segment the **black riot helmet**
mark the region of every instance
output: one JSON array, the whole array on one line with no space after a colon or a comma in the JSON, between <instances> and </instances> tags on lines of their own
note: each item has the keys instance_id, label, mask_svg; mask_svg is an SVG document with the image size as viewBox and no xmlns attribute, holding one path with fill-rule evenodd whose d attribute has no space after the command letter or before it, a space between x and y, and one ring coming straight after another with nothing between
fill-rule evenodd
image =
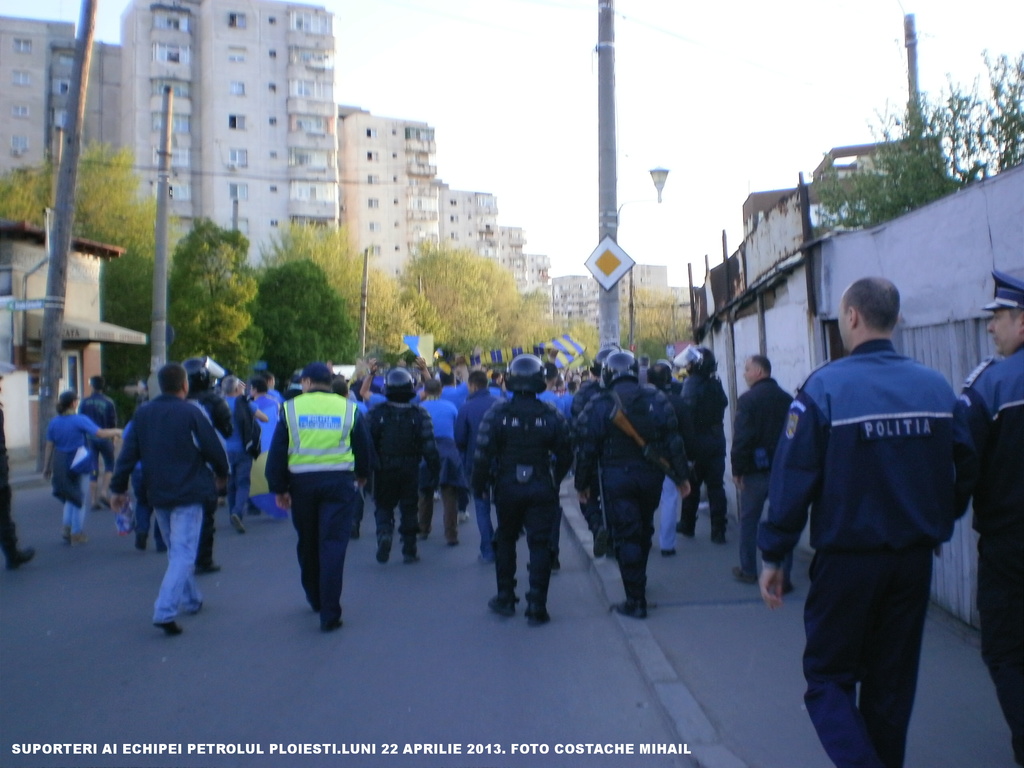
<instances>
[{"instance_id":1,"label":"black riot helmet","mask_svg":"<svg viewBox=\"0 0 1024 768\"><path fill-rule=\"evenodd\" d=\"M601 349L597 354L594 359L591 366L591 371L594 376L600 376L603 365L608 356L614 352L620 351L620 347L616 344L608 344Z\"/></svg>"},{"instance_id":2,"label":"black riot helmet","mask_svg":"<svg viewBox=\"0 0 1024 768\"><path fill-rule=\"evenodd\" d=\"M619 381L627 379L639 381L639 365L633 353L625 350L621 350L612 353L606 358L602 370L602 384L606 388Z\"/></svg>"},{"instance_id":3,"label":"black riot helmet","mask_svg":"<svg viewBox=\"0 0 1024 768\"><path fill-rule=\"evenodd\" d=\"M717 364L713 352L707 347L690 345L674 359L675 366L683 368L691 375L696 374L709 376L717 370Z\"/></svg>"},{"instance_id":4,"label":"black riot helmet","mask_svg":"<svg viewBox=\"0 0 1024 768\"><path fill-rule=\"evenodd\" d=\"M404 403L409 402L415 395L415 391L414 382L411 373L405 368L399 366L388 371L385 380L385 394L388 400L393 402Z\"/></svg>"},{"instance_id":5,"label":"black riot helmet","mask_svg":"<svg viewBox=\"0 0 1024 768\"><path fill-rule=\"evenodd\" d=\"M668 360L660 359L647 370L647 382L660 390L668 390L672 381L672 365Z\"/></svg>"},{"instance_id":6,"label":"black riot helmet","mask_svg":"<svg viewBox=\"0 0 1024 768\"><path fill-rule=\"evenodd\" d=\"M540 358L531 354L521 354L511 361L506 378L506 386L509 391L521 393L531 393L538 394L545 391L546 387L544 365Z\"/></svg>"},{"instance_id":7,"label":"black riot helmet","mask_svg":"<svg viewBox=\"0 0 1024 768\"><path fill-rule=\"evenodd\" d=\"M209 390L218 376L217 371L223 376L224 370L207 356L187 358L182 364L187 374L190 393L199 393Z\"/></svg>"}]
</instances>

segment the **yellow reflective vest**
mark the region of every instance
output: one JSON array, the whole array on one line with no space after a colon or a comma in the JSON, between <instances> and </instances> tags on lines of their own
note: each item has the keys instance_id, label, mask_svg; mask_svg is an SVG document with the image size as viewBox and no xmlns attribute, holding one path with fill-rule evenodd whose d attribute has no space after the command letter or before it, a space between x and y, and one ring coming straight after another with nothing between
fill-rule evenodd
<instances>
[{"instance_id":1,"label":"yellow reflective vest","mask_svg":"<svg viewBox=\"0 0 1024 768\"><path fill-rule=\"evenodd\" d=\"M351 444L351 434L358 409L354 403L338 395L327 392L313 391L298 396L285 402L285 417L289 435L288 468L292 474L329 471L353 471L356 459Z\"/></svg>"}]
</instances>

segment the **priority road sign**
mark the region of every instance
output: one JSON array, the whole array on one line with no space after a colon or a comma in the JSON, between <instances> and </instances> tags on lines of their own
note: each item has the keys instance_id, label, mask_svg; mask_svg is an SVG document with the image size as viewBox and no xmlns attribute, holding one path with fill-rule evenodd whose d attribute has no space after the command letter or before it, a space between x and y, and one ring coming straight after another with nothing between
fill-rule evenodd
<instances>
[{"instance_id":1,"label":"priority road sign","mask_svg":"<svg viewBox=\"0 0 1024 768\"><path fill-rule=\"evenodd\" d=\"M624 275L635 265L634 261L610 236L606 236L592 253L584 264L605 290L611 290Z\"/></svg>"}]
</instances>

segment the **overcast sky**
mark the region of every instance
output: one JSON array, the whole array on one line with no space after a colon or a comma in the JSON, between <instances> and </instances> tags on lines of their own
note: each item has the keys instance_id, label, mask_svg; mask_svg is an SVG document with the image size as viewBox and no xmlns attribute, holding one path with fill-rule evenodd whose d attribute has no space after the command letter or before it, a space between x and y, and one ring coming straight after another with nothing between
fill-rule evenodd
<instances>
[{"instance_id":1,"label":"overcast sky","mask_svg":"<svg viewBox=\"0 0 1024 768\"><path fill-rule=\"evenodd\" d=\"M952 80L965 86L984 76L982 53L1018 55L1024 47L1024 3L1020 0L904 0L812 0L685 2L678 0L615 0L619 244L639 263L668 265L670 285L686 285L686 262L693 262L696 283L703 280L705 255L720 263L724 229L731 254L742 238L741 206L750 192L796 186L800 171L807 177L830 147L873 141L881 112L902 107L908 93L902 15L916 14L921 90L936 95ZM383 116L425 121L436 129L438 176L454 188L495 193L499 203L499 224L525 228L526 251L550 256L553 275L585 274L584 262L598 241L597 56L598 3L593 0L329 0L323 5L335 14L337 100ZM32 18L78 21L79 0L36 0L23 6ZM119 43L120 0L99 0L98 40ZM648 171L658 165L671 170L660 207Z\"/></svg>"}]
</instances>

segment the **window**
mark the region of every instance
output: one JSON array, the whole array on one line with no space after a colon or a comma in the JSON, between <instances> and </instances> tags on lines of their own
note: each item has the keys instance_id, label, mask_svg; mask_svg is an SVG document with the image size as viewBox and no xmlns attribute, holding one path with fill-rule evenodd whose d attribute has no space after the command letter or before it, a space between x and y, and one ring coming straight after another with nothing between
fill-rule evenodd
<instances>
[{"instance_id":1,"label":"window","mask_svg":"<svg viewBox=\"0 0 1024 768\"><path fill-rule=\"evenodd\" d=\"M303 131L313 134L322 135L326 133L327 122L324 117L311 115L296 115L292 118L295 131Z\"/></svg>"},{"instance_id":2,"label":"window","mask_svg":"<svg viewBox=\"0 0 1024 768\"><path fill-rule=\"evenodd\" d=\"M277 53L275 49L270 49L268 53L269 53L269 58L274 59L276 59L277 55Z\"/></svg>"},{"instance_id":3,"label":"window","mask_svg":"<svg viewBox=\"0 0 1024 768\"><path fill-rule=\"evenodd\" d=\"M245 130L245 115L230 114L228 117L228 121L229 129L236 130Z\"/></svg>"},{"instance_id":4,"label":"window","mask_svg":"<svg viewBox=\"0 0 1024 768\"><path fill-rule=\"evenodd\" d=\"M270 185L269 190L272 193L277 193L278 189L277 185Z\"/></svg>"},{"instance_id":5,"label":"window","mask_svg":"<svg viewBox=\"0 0 1024 768\"><path fill-rule=\"evenodd\" d=\"M331 17L325 14L320 14L308 12L299 12L297 11L290 14L291 30L306 32L312 34L317 34L330 35L332 31Z\"/></svg>"},{"instance_id":6,"label":"window","mask_svg":"<svg viewBox=\"0 0 1024 768\"><path fill-rule=\"evenodd\" d=\"M248 185L244 183L228 183L229 198L233 200L248 200Z\"/></svg>"},{"instance_id":7,"label":"window","mask_svg":"<svg viewBox=\"0 0 1024 768\"><path fill-rule=\"evenodd\" d=\"M191 184L186 182L176 182L170 185L170 197L175 200L180 201L189 201L192 199L191 192Z\"/></svg>"},{"instance_id":8,"label":"window","mask_svg":"<svg viewBox=\"0 0 1024 768\"><path fill-rule=\"evenodd\" d=\"M54 59L55 64L60 67L69 68L73 66L74 58L73 53L67 52L59 52L55 54Z\"/></svg>"},{"instance_id":9,"label":"window","mask_svg":"<svg viewBox=\"0 0 1024 768\"><path fill-rule=\"evenodd\" d=\"M275 16L271 16L269 17L268 18L268 23L272 25L276 24L276 18ZM276 221L274 225L276 226Z\"/></svg>"},{"instance_id":10,"label":"window","mask_svg":"<svg viewBox=\"0 0 1024 768\"><path fill-rule=\"evenodd\" d=\"M154 15L154 29L163 29L185 31L189 30L189 16L165 13L158 13Z\"/></svg>"},{"instance_id":11,"label":"window","mask_svg":"<svg viewBox=\"0 0 1024 768\"><path fill-rule=\"evenodd\" d=\"M51 111L51 121L54 128L65 128L67 124L67 109L55 109Z\"/></svg>"},{"instance_id":12,"label":"window","mask_svg":"<svg viewBox=\"0 0 1024 768\"><path fill-rule=\"evenodd\" d=\"M188 167L190 164L190 150L187 148L173 148L171 154L171 167ZM160 157L158 148L153 147L153 164L159 167Z\"/></svg>"},{"instance_id":13,"label":"window","mask_svg":"<svg viewBox=\"0 0 1024 768\"><path fill-rule=\"evenodd\" d=\"M23 38L14 38L13 44L15 53L32 53L32 40Z\"/></svg>"},{"instance_id":14,"label":"window","mask_svg":"<svg viewBox=\"0 0 1024 768\"><path fill-rule=\"evenodd\" d=\"M270 159L277 159L278 155L277 151L273 150L269 152L269 155Z\"/></svg>"},{"instance_id":15,"label":"window","mask_svg":"<svg viewBox=\"0 0 1024 768\"><path fill-rule=\"evenodd\" d=\"M155 61L178 64L188 64L190 61L190 47L163 43L154 43L153 48L153 57Z\"/></svg>"},{"instance_id":16,"label":"window","mask_svg":"<svg viewBox=\"0 0 1024 768\"><path fill-rule=\"evenodd\" d=\"M185 114L174 114L172 120L172 133L187 134L191 132L191 115ZM152 121L152 131L162 134L164 125L162 113L158 112L151 113Z\"/></svg>"},{"instance_id":17,"label":"window","mask_svg":"<svg viewBox=\"0 0 1024 768\"><path fill-rule=\"evenodd\" d=\"M245 96L245 87L244 82L240 81L231 81L229 87L229 91L230 95L241 96Z\"/></svg>"},{"instance_id":18,"label":"window","mask_svg":"<svg viewBox=\"0 0 1024 768\"><path fill-rule=\"evenodd\" d=\"M368 209L379 209L379 199L375 198L369 198L368 201Z\"/></svg>"},{"instance_id":19,"label":"window","mask_svg":"<svg viewBox=\"0 0 1024 768\"><path fill-rule=\"evenodd\" d=\"M369 222L369 231L374 233L382 231L381 223L377 222Z\"/></svg>"},{"instance_id":20,"label":"window","mask_svg":"<svg viewBox=\"0 0 1024 768\"><path fill-rule=\"evenodd\" d=\"M276 117L271 116L268 120L270 126L276 126L277 124L277 117ZM276 153L273 153L273 156L276 157Z\"/></svg>"},{"instance_id":21,"label":"window","mask_svg":"<svg viewBox=\"0 0 1024 768\"><path fill-rule=\"evenodd\" d=\"M241 149L233 148L229 150L228 164L231 166L242 167L247 167L247 149Z\"/></svg>"},{"instance_id":22,"label":"window","mask_svg":"<svg viewBox=\"0 0 1024 768\"><path fill-rule=\"evenodd\" d=\"M289 57L290 63L303 65L311 69L322 70L329 70L334 68L333 52L328 50L324 50L309 48L293 47L289 49Z\"/></svg>"},{"instance_id":23,"label":"window","mask_svg":"<svg viewBox=\"0 0 1024 768\"><path fill-rule=\"evenodd\" d=\"M69 78L54 78L52 81L52 93L55 95L67 95L70 91L71 83Z\"/></svg>"},{"instance_id":24,"label":"window","mask_svg":"<svg viewBox=\"0 0 1024 768\"><path fill-rule=\"evenodd\" d=\"M366 138L377 138L377 129L373 128L366 128Z\"/></svg>"},{"instance_id":25,"label":"window","mask_svg":"<svg viewBox=\"0 0 1024 768\"><path fill-rule=\"evenodd\" d=\"M277 87L275 83L270 83L269 82L268 87L269 92L274 93L276 93L277 89Z\"/></svg>"},{"instance_id":26,"label":"window","mask_svg":"<svg viewBox=\"0 0 1024 768\"><path fill-rule=\"evenodd\" d=\"M337 185L330 183L308 182L291 182L291 199L300 201L319 202L334 202L336 199Z\"/></svg>"},{"instance_id":27,"label":"window","mask_svg":"<svg viewBox=\"0 0 1024 768\"><path fill-rule=\"evenodd\" d=\"M14 70L12 73L12 84L16 86L27 86L31 84L31 80L29 72L21 70Z\"/></svg>"},{"instance_id":28,"label":"window","mask_svg":"<svg viewBox=\"0 0 1024 768\"><path fill-rule=\"evenodd\" d=\"M291 148L289 151L289 165L313 168L326 168L333 163L333 154L325 150L320 150L300 148Z\"/></svg>"},{"instance_id":29,"label":"window","mask_svg":"<svg viewBox=\"0 0 1024 768\"><path fill-rule=\"evenodd\" d=\"M371 174L367 176L367 184L380 184L380 176Z\"/></svg>"},{"instance_id":30,"label":"window","mask_svg":"<svg viewBox=\"0 0 1024 768\"><path fill-rule=\"evenodd\" d=\"M269 223L270 223L270 227L275 228L279 227L278 226L278 220L274 219L271 219Z\"/></svg>"},{"instance_id":31,"label":"window","mask_svg":"<svg viewBox=\"0 0 1024 768\"><path fill-rule=\"evenodd\" d=\"M233 48L228 49L228 63L244 63L246 59L246 49L242 48Z\"/></svg>"},{"instance_id":32,"label":"window","mask_svg":"<svg viewBox=\"0 0 1024 768\"><path fill-rule=\"evenodd\" d=\"M243 13L232 12L228 14L228 26L234 28L242 29L246 28L246 15Z\"/></svg>"},{"instance_id":33,"label":"window","mask_svg":"<svg viewBox=\"0 0 1024 768\"><path fill-rule=\"evenodd\" d=\"M172 88L175 98L190 98L190 83L182 81L162 80L153 80L151 87L151 95L156 96L162 96L164 88L168 86Z\"/></svg>"},{"instance_id":34,"label":"window","mask_svg":"<svg viewBox=\"0 0 1024 768\"><path fill-rule=\"evenodd\" d=\"M367 161L379 161L379 152L368 151L366 154Z\"/></svg>"},{"instance_id":35,"label":"window","mask_svg":"<svg viewBox=\"0 0 1024 768\"><path fill-rule=\"evenodd\" d=\"M381 247L378 245L373 245L368 248L369 255L376 256L381 256Z\"/></svg>"},{"instance_id":36,"label":"window","mask_svg":"<svg viewBox=\"0 0 1024 768\"><path fill-rule=\"evenodd\" d=\"M21 118L25 118L29 117L29 107L26 105L12 105L11 112L12 117Z\"/></svg>"},{"instance_id":37,"label":"window","mask_svg":"<svg viewBox=\"0 0 1024 768\"><path fill-rule=\"evenodd\" d=\"M430 128L422 128L406 127L405 132L405 138L408 140L415 140L428 142L434 140L434 130Z\"/></svg>"},{"instance_id":38,"label":"window","mask_svg":"<svg viewBox=\"0 0 1024 768\"><path fill-rule=\"evenodd\" d=\"M301 80L290 80L290 95L294 97L308 98L333 101L333 82L327 81Z\"/></svg>"},{"instance_id":39,"label":"window","mask_svg":"<svg viewBox=\"0 0 1024 768\"><path fill-rule=\"evenodd\" d=\"M15 155L20 155L25 153L28 149L29 145L27 136L21 135L15 135L11 137L11 152Z\"/></svg>"},{"instance_id":40,"label":"window","mask_svg":"<svg viewBox=\"0 0 1024 768\"><path fill-rule=\"evenodd\" d=\"M247 218L239 218L237 222L237 231L248 236L249 232L249 223Z\"/></svg>"}]
</instances>

